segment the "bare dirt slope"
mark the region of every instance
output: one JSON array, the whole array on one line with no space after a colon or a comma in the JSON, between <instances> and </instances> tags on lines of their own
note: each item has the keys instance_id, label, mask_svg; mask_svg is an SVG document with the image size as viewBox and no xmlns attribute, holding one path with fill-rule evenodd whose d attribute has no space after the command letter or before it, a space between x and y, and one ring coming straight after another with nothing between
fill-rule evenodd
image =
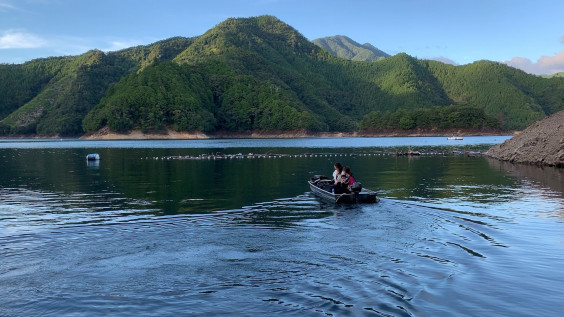
<instances>
[{"instance_id":1,"label":"bare dirt slope","mask_svg":"<svg viewBox=\"0 0 564 317\"><path fill-rule=\"evenodd\" d=\"M564 111L561 111L544 119L534 123L518 135L502 143L491 148L486 155L500 160L518 163L564 167Z\"/></svg>"}]
</instances>

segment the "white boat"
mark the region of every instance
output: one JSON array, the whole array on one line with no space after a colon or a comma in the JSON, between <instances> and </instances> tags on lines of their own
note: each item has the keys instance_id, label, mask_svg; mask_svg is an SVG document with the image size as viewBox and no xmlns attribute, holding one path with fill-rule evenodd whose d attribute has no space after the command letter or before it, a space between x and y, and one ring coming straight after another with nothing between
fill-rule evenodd
<instances>
[{"instance_id":1,"label":"white boat","mask_svg":"<svg viewBox=\"0 0 564 317\"><path fill-rule=\"evenodd\" d=\"M451 137L447 137L447 140L463 140L463 137L457 136L458 135L454 135Z\"/></svg>"}]
</instances>

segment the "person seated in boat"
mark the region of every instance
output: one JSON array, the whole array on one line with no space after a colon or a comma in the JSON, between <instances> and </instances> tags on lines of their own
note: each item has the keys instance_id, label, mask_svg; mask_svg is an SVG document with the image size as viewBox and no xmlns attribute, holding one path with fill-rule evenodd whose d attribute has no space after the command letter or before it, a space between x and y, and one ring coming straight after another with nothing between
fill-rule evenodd
<instances>
[{"instance_id":1,"label":"person seated in boat","mask_svg":"<svg viewBox=\"0 0 564 317\"><path fill-rule=\"evenodd\" d=\"M344 174L341 178L341 180L339 184L335 186L335 194L351 193L351 187L356 181L351 171L350 167L346 166L343 170Z\"/></svg>"},{"instance_id":2,"label":"person seated in boat","mask_svg":"<svg viewBox=\"0 0 564 317\"><path fill-rule=\"evenodd\" d=\"M344 168L345 178L346 176L346 183L349 191L350 193L351 187L356 181L351 171L350 166L349 168L348 166Z\"/></svg>"},{"instance_id":3,"label":"person seated in boat","mask_svg":"<svg viewBox=\"0 0 564 317\"><path fill-rule=\"evenodd\" d=\"M334 170L332 176L332 183L326 190L334 193L335 191L336 186L340 183L341 179L344 174L343 167L341 163L338 162L334 164Z\"/></svg>"},{"instance_id":4,"label":"person seated in boat","mask_svg":"<svg viewBox=\"0 0 564 317\"><path fill-rule=\"evenodd\" d=\"M334 185L335 185L340 182L341 178L344 174L342 163L338 162L334 164L333 181Z\"/></svg>"}]
</instances>

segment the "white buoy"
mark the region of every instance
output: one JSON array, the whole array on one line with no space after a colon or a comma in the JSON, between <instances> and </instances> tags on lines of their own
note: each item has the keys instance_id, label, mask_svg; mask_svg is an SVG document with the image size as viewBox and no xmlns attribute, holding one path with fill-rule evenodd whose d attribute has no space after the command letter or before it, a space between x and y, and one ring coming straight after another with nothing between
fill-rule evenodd
<instances>
[{"instance_id":1,"label":"white buoy","mask_svg":"<svg viewBox=\"0 0 564 317\"><path fill-rule=\"evenodd\" d=\"M99 161L100 159L100 157L98 153L91 153L86 156L87 161Z\"/></svg>"}]
</instances>

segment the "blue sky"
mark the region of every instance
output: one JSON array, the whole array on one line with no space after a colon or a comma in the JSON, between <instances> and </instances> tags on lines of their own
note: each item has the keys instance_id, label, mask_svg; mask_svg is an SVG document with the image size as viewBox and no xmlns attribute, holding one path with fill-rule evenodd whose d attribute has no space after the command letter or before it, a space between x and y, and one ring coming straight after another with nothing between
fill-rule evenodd
<instances>
[{"instance_id":1,"label":"blue sky","mask_svg":"<svg viewBox=\"0 0 564 317\"><path fill-rule=\"evenodd\" d=\"M292 26L309 39L335 35L345 35L362 44L367 42L392 55L401 52L423 59L436 59L456 64L465 64L484 59L503 62L531 73L544 74L564 71L564 1L560 0L375 0L371 1L299 0L162 0L156 1L132 0L0 0L0 63L21 63L38 57L77 55L94 48L110 51L153 42L175 36L196 37L229 17L247 17L268 14L275 16Z\"/></svg>"}]
</instances>

